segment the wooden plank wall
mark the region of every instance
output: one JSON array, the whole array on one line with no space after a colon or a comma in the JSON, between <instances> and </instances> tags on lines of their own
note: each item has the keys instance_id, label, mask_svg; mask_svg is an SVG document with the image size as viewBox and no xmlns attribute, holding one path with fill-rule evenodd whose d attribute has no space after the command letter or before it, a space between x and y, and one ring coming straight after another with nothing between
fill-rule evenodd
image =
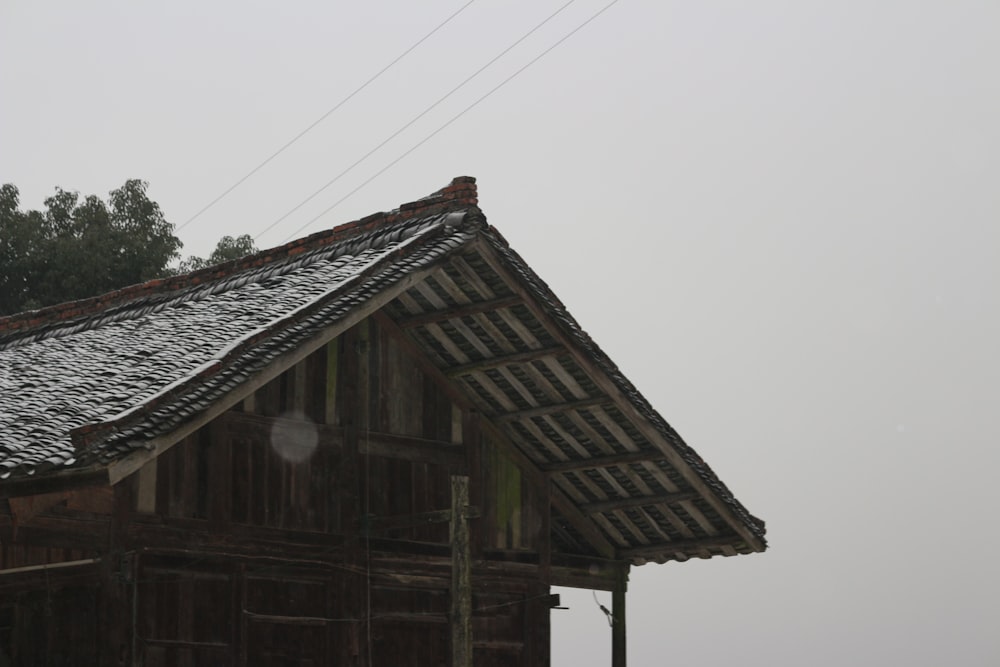
<instances>
[{"instance_id":1,"label":"wooden plank wall","mask_svg":"<svg viewBox=\"0 0 1000 667\"><path fill-rule=\"evenodd\" d=\"M113 590L117 605L134 605L135 629L128 618L106 616L116 627L100 629L116 647L134 644L127 652L144 665L367 664L370 649L373 664L414 665L448 663L448 524L416 517L450 507L450 474L468 474L480 518L472 520L473 558L497 554L536 564L546 515L541 490L531 487L515 465L480 436L476 415L459 411L442 388L424 374L393 337L366 320L259 389L229 413L180 442L118 486L116 495L52 502L18 530L23 539L13 539L15 519L8 504L0 501L0 568L103 556L107 559L86 591L95 600L93 585ZM477 666L548 665L548 587L530 567L487 579L473 575L473 642ZM27 643L50 642L24 625L35 612L38 592L27 591L17 604L0 605L0 649L31 656ZM91 613L57 622L43 630L76 637L97 622ZM132 510L112 520L115 496ZM93 657L109 647L89 649L82 638L83 655ZM74 664L51 660L51 650L34 664ZM435 455L410 456L406 443ZM69 601L83 588L60 588ZM451 457L449 443L465 444Z\"/></svg>"},{"instance_id":2,"label":"wooden plank wall","mask_svg":"<svg viewBox=\"0 0 1000 667\"><path fill-rule=\"evenodd\" d=\"M357 471L359 508L354 520L364 522L366 517L397 517L444 509L449 506L449 475L459 471L443 465L365 453L352 462L344 459L343 441L331 442L322 426L354 428L362 451L374 433L407 436L425 441L446 442L462 439L463 417L441 388L425 375L390 336L384 334L371 322L365 322L261 388L238 408L245 416L300 421L304 432L318 428L316 450L308 455L284 452L274 446L272 422L206 427L172 448L155 462L155 505L145 508L165 518L205 520L291 530L340 533L345 531L342 486L353 465ZM482 509L481 528L473 533L482 549L537 551L542 517L538 490L523 482L518 467L489 443L467 442L468 447L484 450L467 471L476 497L489 500ZM446 544L449 534L445 524L418 523L408 527L394 527L382 537Z\"/></svg>"}]
</instances>

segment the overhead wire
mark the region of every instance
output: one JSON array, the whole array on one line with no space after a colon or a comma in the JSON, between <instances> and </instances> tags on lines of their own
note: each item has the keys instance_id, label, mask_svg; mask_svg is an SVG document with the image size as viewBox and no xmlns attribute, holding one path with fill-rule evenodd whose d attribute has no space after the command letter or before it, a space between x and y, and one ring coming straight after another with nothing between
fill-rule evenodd
<instances>
[{"instance_id":1,"label":"overhead wire","mask_svg":"<svg viewBox=\"0 0 1000 667\"><path fill-rule=\"evenodd\" d=\"M254 236L254 240L258 239L290 216L353 170L365 160L383 147L461 89L497 61L537 31L577 0L568 1L504 49L461 82L414 117L322 186Z\"/></svg>"},{"instance_id":2,"label":"overhead wire","mask_svg":"<svg viewBox=\"0 0 1000 667\"><path fill-rule=\"evenodd\" d=\"M302 225L284 239L281 243L286 243L294 238L313 223L331 211L398 163L431 139L488 98L564 42L596 19L621 0L613 0L512 74L428 135L338 200Z\"/></svg>"},{"instance_id":3,"label":"overhead wire","mask_svg":"<svg viewBox=\"0 0 1000 667\"><path fill-rule=\"evenodd\" d=\"M371 77L282 146L215 198L180 225L175 231L180 231L211 208L291 146L353 98L419 46L460 14L477 0L469 0L467 2Z\"/></svg>"}]
</instances>

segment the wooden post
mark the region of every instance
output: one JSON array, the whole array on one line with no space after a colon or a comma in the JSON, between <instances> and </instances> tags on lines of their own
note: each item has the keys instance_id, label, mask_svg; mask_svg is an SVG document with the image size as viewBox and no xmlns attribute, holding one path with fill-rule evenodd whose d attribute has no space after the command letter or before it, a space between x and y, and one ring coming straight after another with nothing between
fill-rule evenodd
<instances>
[{"instance_id":1,"label":"wooden post","mask_svg":"<svg viewBox=\"0 0 1000 667\"><path fill-rule=\"evenodd\" d=\"M366 639L370 634L370 617L367 602L367 584L365 554L362 545L365 509L362 499L362 479L359 451L360 434L366 425L363 406L367 405L365 376L362 367L366 367L366 360L362 354L358 325L343 333L340 340L339 367L335 368L334 391L340 394L341 406L339 417L344 430L339 475L339 499L340 510L339 525L345 539L344 564L348 569L344 576L344 592L340 603L343 616L364 619L348 627L349 638L347 652L350 665L367 665L371 647ZM329 416L337 412L335 402Z\"/></svg>"},{"instance_id":2,"label":"wooden post","mask_svg":"<svg viewBox=\"0 0 1000 667\"><path fill-rule=\"evenodd\" d=\"M626 595L629 567L628 563L621 563L616 578L615 587L613 592L612 609L612 667L626 667Z\"/></svg>"},{"instance_id":3,"label":"wooden post","mask_svg":"<svg viewBox=\"0 0 1000 667\"><path fill-rule=\"evenodd\" d=\"M551 584L552 528L551 514L552 488L552 482L550 476L545 476L545 485L540 495L541 499L541 517L539 532L537 538L539 557L539 572L542 582L547 586Z\"/></svg>"},{"instance_id":4,"label":"wooden post","mask_svg":"<svg viewBox=\"0 0 1000 667\"><path fill-rule=\"evenodd\" d=\"M451 476L451 512L450 533L452 552L451 629L452 667L472 667L471 594L471 562L467 512L469 492L469 478L465 476Z\"/></svg>"}]
</instances>

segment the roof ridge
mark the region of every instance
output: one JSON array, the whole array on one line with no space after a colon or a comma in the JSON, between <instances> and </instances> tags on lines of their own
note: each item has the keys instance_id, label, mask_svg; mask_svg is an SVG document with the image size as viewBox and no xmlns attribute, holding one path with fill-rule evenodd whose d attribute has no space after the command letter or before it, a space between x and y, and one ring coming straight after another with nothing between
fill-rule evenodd
<instances>
[{"instance_id":1,"label":"roof ridge","mask_svg":"<svg viewBox=\"0 0 1000 667\"><path fill-rule=\"evenodd\" d=\"M0 317L0 345L22 337L38 329L45 330L78 322L147 298L163 297L212 284L242 272L284 262L291 258L354 238L370 238L386 228L415 219L462 208L476 208L478 204L476 178L468 176L460 176L453 179L449 185L423 198L403 204L390 212L378 212L248 256L190 272L151 280L83 299L56 304L39 309Z\"/></svg>"}]
</instances>

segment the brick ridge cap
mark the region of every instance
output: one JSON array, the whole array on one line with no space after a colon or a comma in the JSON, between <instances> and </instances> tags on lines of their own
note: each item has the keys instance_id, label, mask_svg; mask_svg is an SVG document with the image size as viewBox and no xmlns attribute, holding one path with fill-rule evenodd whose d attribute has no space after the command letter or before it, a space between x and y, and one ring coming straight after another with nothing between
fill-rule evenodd
<instances>
[{"instance_id":1,"label":"brick ridge cap","mask_svg":"<svg viewBox=\"0 0 1000 667\"><path fill-rule=\"evenodd\" d=\"M38 309L0 317L0 340L8 342L38 329L76 322L144 298L162 296L226 279L247 270L278 263L303 253L345 241L383 227L387 228L415 218L478 206L476 178L468 176L460 176L453 179L449 185L427 196L400 205L391 211L374 213L248 256L182 274L154 279L83 299L55 304Z\"/></svg>"}]
</instances>

